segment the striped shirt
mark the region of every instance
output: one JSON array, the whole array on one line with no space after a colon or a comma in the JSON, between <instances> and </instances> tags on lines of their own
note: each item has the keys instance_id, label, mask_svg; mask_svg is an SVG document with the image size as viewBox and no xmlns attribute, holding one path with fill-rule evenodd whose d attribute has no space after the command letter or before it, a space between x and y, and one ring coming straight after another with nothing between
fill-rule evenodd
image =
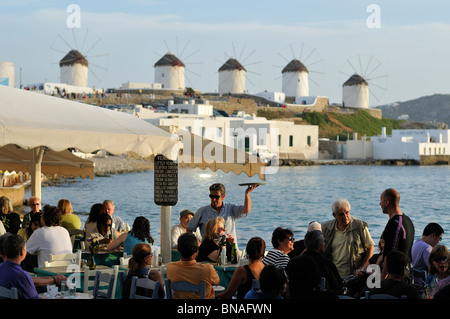
<instances>
[{"instance_id":1,"label":"striped shirt","mask_svg":"<svg viewBox=\"0 0 450 319\"><path fill-rule=\"evenodd\" d=\"M276 249L271 249L263 259L262 261L265 265L272 264L273 264L284 269L286 268L288 264L290 259L288 255L281 251Z\"/></svg>"}]
</instances>

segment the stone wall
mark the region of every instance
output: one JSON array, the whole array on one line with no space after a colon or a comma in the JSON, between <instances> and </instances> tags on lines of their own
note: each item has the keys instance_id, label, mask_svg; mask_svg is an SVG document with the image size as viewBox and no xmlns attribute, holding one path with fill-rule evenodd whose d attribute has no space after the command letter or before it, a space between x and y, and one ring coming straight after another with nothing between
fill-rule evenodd
<instances>
[{"instance_id":1,"label":"stone wall","mask_svg":"<svg viewBox=\"0 0 450 319\"><path fill-rule=\"evenodd\" d=\"M450 155L425 155L427 156L421 155L420 158L420 165L449 165L450 163Z\"/></svg>"}]
</instances>

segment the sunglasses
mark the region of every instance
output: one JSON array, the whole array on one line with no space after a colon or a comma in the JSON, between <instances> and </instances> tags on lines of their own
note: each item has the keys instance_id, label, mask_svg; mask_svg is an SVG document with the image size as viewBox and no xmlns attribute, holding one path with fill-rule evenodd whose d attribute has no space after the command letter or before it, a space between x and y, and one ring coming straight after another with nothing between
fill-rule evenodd
<instances>
[{"instance_id":1,"label":"sunglasses","mask_svg":"<svg viewBox=\"0 0 450 319\"><path fill-rule=\"evenodd\" d=\"M35 203L31 204L31 206L40 206L40 204L38 203Z\"/></svg>"},{"instance_id":2,"label":"sunglasses","mask_svg":"<svg viewBox=\"0 0 450 319\"><path fill-rule=\"evenodd\" d=\"M438 262L438 263L441 262L445 261L447 257L445 256L441 256L443 257L437 257L433 258L433 261Z\"/></svg>"},{"instance_id":3,"label":"sunglasses","mask_svg":"<svg viewBox=\"0 0 450 319\"><path fill-rule=\"evenodd\" d=\"M294 242L295 240L295 238L293 237L286 237L286 239L288 239L290 241Z\"/></svg>"},{"instance_id":4,"label":"sunglasses","mask_svg":"<svg viewBox=\"0 0 450 319\"><path fill-rule=\"evenodd\" d=\"M222 196L220 195L215 195L209 194L209 197L212 199L216 199L216 200L220 198Z\"/></svg>"}]
</instances>

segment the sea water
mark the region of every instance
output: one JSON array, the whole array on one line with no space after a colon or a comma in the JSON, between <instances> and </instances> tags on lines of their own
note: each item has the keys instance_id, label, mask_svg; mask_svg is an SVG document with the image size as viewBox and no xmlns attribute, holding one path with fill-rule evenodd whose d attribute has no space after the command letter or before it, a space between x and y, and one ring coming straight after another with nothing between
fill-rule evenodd
<instances>
[{"instance_id":1,"label":"sea water","mask_svg":"<svg viewBox=\"0 0 450 319\"><path fill-rule=\"evenodd\" d=\"M178 184L178 203L171 208L171 226L179 223L179 212L185 209L189 209L195 212L199 207L210 204L209 187L212 183L222 182L226 188L225 202L243 205L244 201L245 187L237 184L249 182L266 182L251 192L251 213L245 218L238 220L236 228L238 244L241 249L251 237L258 236L264 239L268 248L272 247L271 236L274 229L279 226L289 228L293 231L296 239L303 239L309 221L324 222L333 218L331 208L332 202L339 198L347 198L351 205L351 215L368 222L370 232L376 244L388 220L388 216L382 213L379 205L380 195L384 189L392 187L397 189L401 195L400 209L411 218L415 227L415 237L420 238L424 227L431 222L438 222L446 230L441 243L449 247L450 243L450 166L382 166L360 165L318 165L320 166L279 167L276 173L268 175L264 181L255 176L251 178L244 174L225 173L221 171L213 172L208 169L179 169ZM119 174L91 179L75 179L71 182L42 188L42 204L56 205L59 199L65 198L71 201L74 211L78 213L84 225L91 206L109 198L115 202L116 214L123 218L131 227L136 216L146 216L151 222L151 234L156 244L160 245L161 225L160 221L161 207L154 204L153 193L153 171L135 173Z\"/></svg>"}]
</instances>

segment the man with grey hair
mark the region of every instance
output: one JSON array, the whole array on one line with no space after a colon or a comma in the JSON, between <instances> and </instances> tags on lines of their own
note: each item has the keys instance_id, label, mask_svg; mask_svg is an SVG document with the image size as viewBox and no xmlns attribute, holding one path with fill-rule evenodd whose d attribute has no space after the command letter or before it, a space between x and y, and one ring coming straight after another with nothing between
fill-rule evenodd
<instances>
[{"instance_id":1,"label":"man with grey hair","mask_svg":"<svg viewBox=\"0 0 450 319\"><path fill-rule=\"evenodd\" d=\"M332 209L333 219L322 224L322 230L325 241L324 256L332 260L339 272L342 279L352 274L357 276L361 276L369 264L369 260L374 252L374 243L369 232L367 223L350 215L351 206L347 199L338 199L332 205Z\"/></svg>"}]
</instances>

